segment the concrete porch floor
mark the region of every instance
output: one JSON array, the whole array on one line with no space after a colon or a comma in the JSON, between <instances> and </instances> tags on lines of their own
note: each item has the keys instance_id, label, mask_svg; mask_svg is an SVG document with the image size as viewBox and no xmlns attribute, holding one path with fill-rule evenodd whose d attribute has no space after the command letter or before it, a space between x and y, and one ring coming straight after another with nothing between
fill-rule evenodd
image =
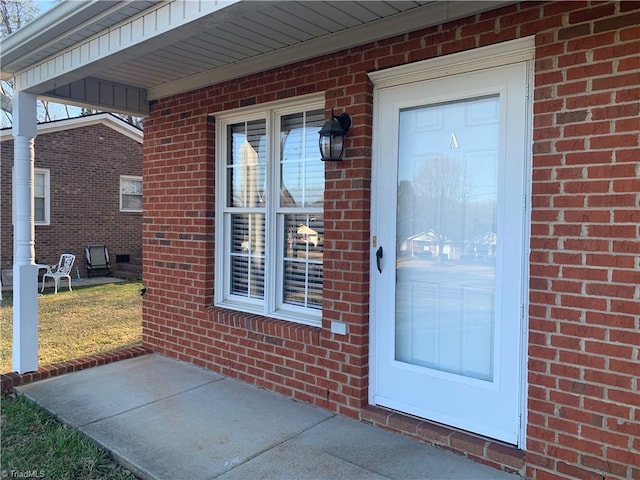
<instances>
[{"instance_id":1,"label":"concrete porch floor","mask_svg":"<svg viewBox=\"0 0 640 480\"><path fill-rule=\"evenodd\" d=\"M53 413L62 421L84 433L110 452L117 460L143 479L218 479L222 480L287 479L303 480L310 479L352 480L367 479L516 480L520 478L471 461L461 456L417 442L398 434L391 433L202 369L154 354L149 354L40 381L19 387L18 391Z\"/></svg>"}]
</instances>

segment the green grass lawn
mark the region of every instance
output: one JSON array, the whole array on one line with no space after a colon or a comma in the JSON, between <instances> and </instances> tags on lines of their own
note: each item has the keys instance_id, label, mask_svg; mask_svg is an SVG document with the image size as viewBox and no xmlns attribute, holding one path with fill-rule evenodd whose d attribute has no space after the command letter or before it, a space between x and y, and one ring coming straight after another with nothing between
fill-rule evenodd
<instances>
[{"instance_id":1,"label":"green grass lawn","mask_svg":"<svg viewBox=\"0 0 640 480\"><path fill-rule=\"evenodd\" d=\"M35 478L69 480L136 480L135 476L112 460L107 452L100 449L80 433L61 424L55 418L33 403L23 397L7 396L3 395L0 404L0 425L2 430L1 441L0 474L2 478Z\"/></svg>"},{"instance_id":2,"label":"green grass lawn","mask_svg":"<svg viewBox=\"0 0 640 480\"><path fill-rule=\"evenodd\" d=\"M124 347L135 346L141 344L142 326L141 297L139 293L141 282L127 282L74 288L72 292L61 288L56 296L51 289L38 298L38 320L39 366L43 366L96 354ZM10 295L4 295L0 310L0 373L11 372L13 317L12 299Z\"/></svg>"},{"instance_id":3,"label":"green grass lawn","mask_svg":"<svg viewBox=\"0 0 640 480\"><path fill-rule=\"evenodd\" d=\"M140 344L142 320L140 289L140 282L77 287L71 292L61 289L57 295L47 291L38 300L39 365L42 366L83 357L111 350ZM58 422L54 417L23 397L3 395L0 404L1 453L0 462L0 477L5 478L29 478L89 480L136 480L135 476L112 460L106 452L100 449L80 433ZM13 312L11 295L5 295L0 306L0 372L5 373L11 371Z\"/></svg>"}]
</instances>

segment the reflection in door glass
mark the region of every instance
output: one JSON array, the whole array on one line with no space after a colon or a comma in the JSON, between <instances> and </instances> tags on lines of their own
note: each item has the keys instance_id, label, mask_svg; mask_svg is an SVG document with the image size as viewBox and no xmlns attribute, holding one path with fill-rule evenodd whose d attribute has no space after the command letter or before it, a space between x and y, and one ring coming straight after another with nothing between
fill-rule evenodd
<instances>
[{"instance_id":1,"label":"reflection in door glass","mask_svg":"<svg viewBox=\"0 0 640 480\"><path fill-rule=\"evenodd\" d=\"M396 360L415 365L485 380L493 379L493 346L495 315L495 279L497 235L496 216L499 143L499 95L401 110L399 128L396 293Z\"/></svg>"}]
</instances>

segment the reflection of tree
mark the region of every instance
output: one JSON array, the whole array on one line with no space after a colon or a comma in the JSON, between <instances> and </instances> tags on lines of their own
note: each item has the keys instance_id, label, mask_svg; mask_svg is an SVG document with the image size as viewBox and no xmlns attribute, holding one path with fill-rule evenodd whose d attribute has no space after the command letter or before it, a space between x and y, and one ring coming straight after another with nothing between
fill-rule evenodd
<instances>
[{"instance_id":1,"label":"reflection of tree","mask_svg":"<svg viewBox=\"0 0 640 480\"><path fill-rule=\"evenodd\" d=\"M485 258L495 256L496 236L496 200L494 194L486 195L472 195L465 203L464 226L465 230L464 241L464 254Z\"/></svg>"},{"instance_id":2,"label":"reflection of tree","mask_svg":"<svg viewBox=\"0 0 640 480\"><path fill-rule=\"evenodd\" d=\"M449 242L459 244L463 242L465 231L464 226L465 206L470 193L470 186L462 162L446 157L439 156L426 162L416 175L415 184L416 199L421 207L416 209L417 220L424 225L423 231L433 231L438 243L438 258L442 260L445 245Z\"/></svg>"},{"instance_id":3,"label":"reflection of tree","mask_svg":"<svg viewBox=\"0 0 640 480\"><path fill-rule=\"evenodd\" d=\"M418 231L421 227L415 225L416 196L412 182L403 179L398 186L397 199L397 220L396 245L401 246L402 242L409 238Z\"/></svg>"},{"instance_id":4,"label":"reflection of tree","mask_svg":"<svg viewBox=\"0 0 640 480\"><path fill-rule=\"evenodd\" d=\"M468 176L462 161L445 157L437 157L424 162L413 180L402 180L398 186L397 236L399 251L404 250L413 254L422 253L432 254L442 260L453 255L487 256L491 254L491 248L487 242L488 234L492 239L495 247L495 184L472 186L472 178Z\"/></svg>"},{"instance_id":5,"label":"reflection of tree","mask_svg":"<svg viewBox=\"0 0 640 480\"><path fill-rule=\"evenodd\" d=\"M18 30L25 24L34 19L40 12L42 7L39 2L32 0L0 0L0 38L4 38ZM3 128L13 125L12 110L12 105L14 93L14 84L12 78L7 78L0 81L0 110L2 117L0 122ZM64 109L65 113L62 118L71 118L71 116L68 105L57 104L41 99L37 99L37 113L39 122L47 122L55 119L60 116L57 111ZM59 108L51 108L49 107L61 107Z\"/></svg>"}]
</instances>

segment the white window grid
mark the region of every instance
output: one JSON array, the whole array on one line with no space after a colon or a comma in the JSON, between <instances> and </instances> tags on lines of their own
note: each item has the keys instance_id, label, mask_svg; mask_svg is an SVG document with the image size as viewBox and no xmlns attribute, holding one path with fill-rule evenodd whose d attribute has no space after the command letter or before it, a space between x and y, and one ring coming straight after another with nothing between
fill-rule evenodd
<instances>
[{"instance_id":1,"label":"white window grid","mask_svg":"<svg viewBox=\"0 0 640 480\"><path fill-rule=\"evenodd\" d=\"M278 178L280 153L279 131L280 119L285 115L324 109L324 95L311 95L284 102L275 102L257 107L252 107L216 114L216 203L216 245L223 247L216 249L215 293L214 300L215 305L235 310L317 326L321 323L322 310L283 302L283 257L282 246L285 242L283 225L286 214L292 214L313 216L323 215L323 207L307 207L303 209L280 206L278 189L280 185ZM269 184L265 195L268 200L264 207L227 207L227 155L228 147L227 128L231 125L265 119L268 155L266 176ZM232 232L231 213L239 215L265 213L265 259L264 298L231 294L231 282L230 278L232 243L231 235L226 232ZM315 260L321 267L323 262ZM314 263L314 259L307 262Z\"/></svg>"},{"instance_id":2,"label":"white window grid","mask_svg":"<svg viewBox=\"0 0 640 480\"><path fill-rule=\"evenodd\" d=\"M51 202L50 193L50 169L44 169L36 168L34 171L34 221L35 225L50 225L50 206Z\"/></svg>"},{"instance_id":3,"label":"white window grid","mask_svg":"<svg viewBox=\"0 0 640 480\"><path fill-rule=\"evenodd\" d=\"M141 176L120 175L120 212L142 212L143 180Z\"/></svg>"},{"instance_id":4,"label":"white window grid","mask_svg":"<svg viewBox=\"0 0 640 480\"><path fill-rule=\"evenodd\" d=\"M43 168L34 168L34 185L33 189L34 199L34 224L37 226L46 226L50 225L51 209L50 170ZM16 199L15 182L15 177L12 169L12 189L13 193L12 198ZM12 222L15 226L15 204L12 209Z\"/></svg>"}]
</instances>

